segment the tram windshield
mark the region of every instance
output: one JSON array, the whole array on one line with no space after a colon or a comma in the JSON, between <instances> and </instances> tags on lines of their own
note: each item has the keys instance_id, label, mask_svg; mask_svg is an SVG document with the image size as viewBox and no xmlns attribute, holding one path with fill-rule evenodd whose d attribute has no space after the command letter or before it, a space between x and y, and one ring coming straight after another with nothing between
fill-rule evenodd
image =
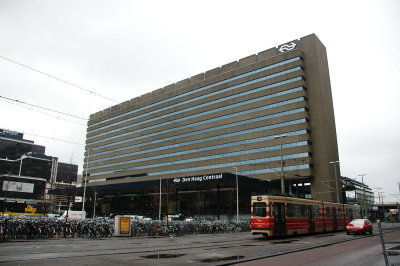
<instances>
[{"instance_id":1,"label":"tram windshield","mask_svg":"<svg viewBox=\"0 0 400 266\"><path fill-rule=\"evenodd\" d=\"M266 217L267 213L266 204L265 202L254 202L253 205L253 217Z\"/></svg>"}]
</instances>

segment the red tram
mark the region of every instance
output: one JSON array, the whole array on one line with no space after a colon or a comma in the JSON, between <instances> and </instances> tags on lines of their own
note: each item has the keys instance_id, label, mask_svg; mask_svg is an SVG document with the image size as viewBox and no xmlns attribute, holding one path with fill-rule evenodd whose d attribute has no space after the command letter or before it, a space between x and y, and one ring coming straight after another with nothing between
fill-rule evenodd
<instances>
[{"instance_id":1,"label":"red tram","mask_svg":"<svg viewBox=\"0 0 400 266\"><path fill-rule=\"evenodd\" d=\"M251 201L251 231L253 235L258 234L262 234L265 236L285 236L305 234L321 232L327 232L345 230L346 225L354 218L361 218L360 206L336 203L305 199L279 196L252 196Z\"/></svg>"}]
</instances>

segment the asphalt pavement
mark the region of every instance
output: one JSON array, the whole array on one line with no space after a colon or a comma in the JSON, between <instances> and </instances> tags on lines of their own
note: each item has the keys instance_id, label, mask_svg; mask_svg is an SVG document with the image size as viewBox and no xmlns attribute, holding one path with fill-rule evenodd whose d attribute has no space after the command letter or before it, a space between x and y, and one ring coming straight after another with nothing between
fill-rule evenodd
<instances>
[{"instance_id":1,"label":"asphalt pavement","mask_svg":"<svg viewBox=\"0 0 400 266\"><path fill-rule=\"evenodd\" d=\"M221 234L189 235L178 237L154 237L150 238L124 237L119 237L100 239L69 238L8 241L0 243L0 265L58 265L148 265L152 264L163 265L216 265L238 263L249 263L255 260L260 260L270 257L288 257L295 253L308 252L315 253L317 249L326 248L325 254L329 254L333 247L338 248L346 243L354 243L363 239L371 241L376 256L384 258L379 250L380 241L376 224L374 224L374 235L348 235L344 232L340 232L293 237L267 239L259 235L253 236L248 232ZM400 239L400 235L396 235L398 224L389 224L383 223L384 228L391 228L392 232L385 235L393 234L395 239Z\"/></svg>"}]
</instances>

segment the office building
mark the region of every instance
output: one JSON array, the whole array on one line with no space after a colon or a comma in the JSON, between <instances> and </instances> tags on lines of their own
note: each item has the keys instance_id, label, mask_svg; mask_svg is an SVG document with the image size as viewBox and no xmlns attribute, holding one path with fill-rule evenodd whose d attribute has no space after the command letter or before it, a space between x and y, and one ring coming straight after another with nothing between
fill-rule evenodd
<instances>
[{"instance_id":1,"label":"office building","mask_svg":"<svg viewBox=\"0 0 400 266\"><path fill-rule=\"evenodd\" d=\"M339 159L332 97L326 49L316 36L312 34L223 65L90 115L88 124L83 176L88 188L95 188L105 196L114 197L114 201L104 197L104 204L112 209L123 205L131 211L135 210L135 201L142 207L146 204L157 213L157 184L162 180L162 186L175 187L172 192L161 192L169 201L165 203L169 212L207 213L207 207L199 212L198 206L208 206L212 209L218 209L218 213L234 212L236 199L236 177L239 177L239 197L241 214L248 215L250 195L256 193L278 194L282 193L328 201L341 201L341 195L338 200L336 187L341 187L339 165L336 165L336 173L331 162ZM233 205L220 207L229 200ZM253 182L251 189L245 186Z\"/></svg>"},{"instance_id":2,"label":"office building","mask_svg":"<svg viewBox=\"0 0 400 266\"><path fill-rule=\"evenodd\" d=\"M24 213L28 209L35 209L35 212L49 212L54 211L54 197L48 195L48 190L58 187L61 185L70 187L75 186L77 178L78 166L59 162L57 157L49 156L45 154L45 147L41 145L36 145L33 141L25 139L23 133L5 129L0 129L0 180L1 184L0 199L0 210L12 213ZM58 200L57 204L65 207L67 205L66 201ZM29 204L30 208L26 208Z\"/></svg>"}]
</instances>

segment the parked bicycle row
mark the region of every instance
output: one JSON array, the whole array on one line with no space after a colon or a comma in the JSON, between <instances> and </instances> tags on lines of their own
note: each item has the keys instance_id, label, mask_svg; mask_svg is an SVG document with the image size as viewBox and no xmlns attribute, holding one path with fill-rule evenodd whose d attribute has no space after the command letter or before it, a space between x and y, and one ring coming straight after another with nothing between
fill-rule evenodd
<instances>
[{"instance_id":1,"label":"parked bicycle row","mask_svg":"<svg viewBox=\"0 0 400 266\"><path fill-rule=\"evenodd\" d=\"M26 239L49 238L74 237L97 238L114 237L114 220L109 218L83 219L85 220L69 219L58 219L50 217L20 216L11 216L6 218L0 218L0 234L1 240L8 239ZM201 234L230 233L244 231L250 231L250 221L243 220L239 221L170 221L144 220L137 220L131 219L131 236L137 237L150 236L176 236L192 234Z\"/></svg>"},{"instance_id":2,"label":"parked bicycle row","mask_svg":"<svg viewBox=\"0 0 400 266\"><path fill-rule=\"evenodd\" d=\"M137 221L133 221L131 224L131 236L176 236L192 234L204 234L227 233L231 233L245 231L250 231L250 222L244 220L238 221L209 221L205 222L199 221L172 221L168 222L164 221Z\"/></svg>"},{"instance_id":3,"label":"parked bicycle row","mask_svg":"<svg viewBox=\"0 0 400 266\"><path fill-rule=\"evenodd\" d=\"M2 240L7 239L29 239L63 237L112 237L114 234L114 221L111 219L96 219L74 220L69 219L65 220L62 220L54 218L44 217L25 216L21 217L14 217L4 218L0 220L0 235Z\"/></svg>"}]
</instances>

